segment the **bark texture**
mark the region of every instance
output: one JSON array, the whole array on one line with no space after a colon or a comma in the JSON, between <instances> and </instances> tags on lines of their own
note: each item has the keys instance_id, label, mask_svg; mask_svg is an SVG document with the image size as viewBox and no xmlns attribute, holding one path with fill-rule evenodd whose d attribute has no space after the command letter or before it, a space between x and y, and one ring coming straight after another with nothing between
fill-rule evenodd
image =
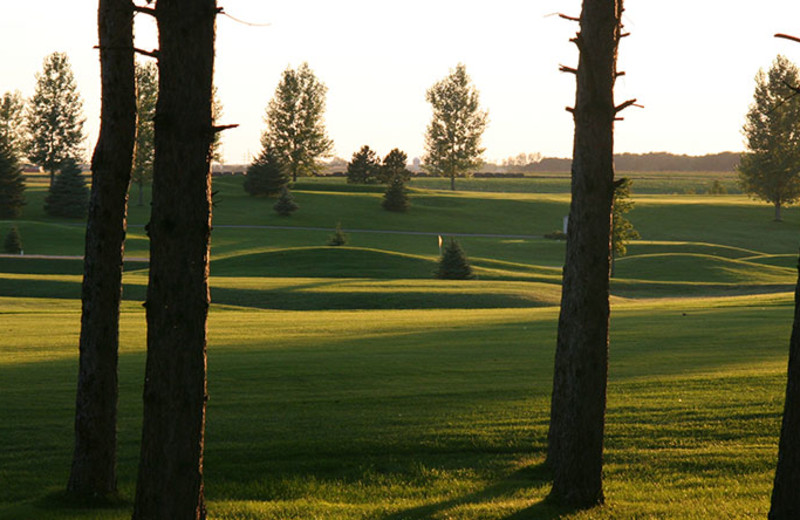
<instances>
[{"instance_id":1,"label":"bark texture","mask_svg":"<svg viewBox=\"0 0 800 520\"><path fill-rule=\"evenodd\" d=\"M609 289L611 214L614 187L613 152L613 128L616 112L613 93L623 0L584 0L576 42L580 51L577 79L576 105L574 109L575 128L572 173L572 192L554 375L549 436L548 462L555 474L550 498L555 501L578 507L589 507L604 502L601 476L608 359Z\"/></svg>"},{"instance_id":2,"label":"bark texture","mask_svg":"<svg viewBox=\"0 0 800 520\"><path fill-rule=\"evenodd\" d=\"M785 402L779 446L778 460L771 500L771 508L768 516L769 520L787 520L800 518L800 262L798 268L798 280L795 292L795 310L790 343L788 374Z\"/></svg>"},{"instance_id":3,"label":"bark texture","mask_svg":"<svg viewBox=\"0 0 800 520\"><path fill-rule=\"evenodd\" d=\"M205 517L203 482L203 459L206 392L206 340L209 299L208 268L211 223L210 154L212 138L212 78L213 74L216 0L159 0L156 5L160 44L159 57L159 95L155 119L155 148L151 220L148 229L151 242L149 283L147 299L148 347L145 379L142 445L133 519L193 520Z\"/></svg>"},{"instance_id":4,"label":"bark texture","mask_svg":"<svg viewBox=\"0 0 800 520\"><path fill-rule=\"evenodd\" d=\"M76 401L74 454L67 488L70 493L90 497L102 497L116 493L116 425L118 389L117 370L119 331L118 327L127 207L127 195L130 181L136 122L133 40L133 11L129 0L99 0L98 18L102 85L101 129L92 160L92 187L85 242L84 276L82 290L82 312L78 384Z\"/></svg>"}]
</instances>

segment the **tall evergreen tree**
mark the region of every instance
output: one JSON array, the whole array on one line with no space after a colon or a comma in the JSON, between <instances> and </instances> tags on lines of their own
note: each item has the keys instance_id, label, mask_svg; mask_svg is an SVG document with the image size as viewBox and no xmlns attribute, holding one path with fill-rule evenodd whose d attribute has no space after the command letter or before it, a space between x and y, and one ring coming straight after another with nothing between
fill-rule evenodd
<instances>
[{"instance_id":1,"label":"tall evergreen tree","mask_svg":"<svg viewBox=\"0 0 800 520\"><path fill-rule=\"evenodd\" d=\"M82 218L86 216L89 204L89 197L90 193L80 167L74 158L65 159L45 200L44 210L49 216L71 218Z\"/></svg>"},{"instance_id":2,"label":"tall evergreen tree","mask_svg":"<svg viewBox=\"0 0 800 520\"><path fill-rule=\"evenodd\" d=\"M30 137L27 143L27 154L30 161L44 168L50 175L50 184L52 188L56 173L67 158L81 158L83 154L82 144L84 139L83 127L85 120L82 114L82 101L77 88L69 60L66 54L57 52L45 57L42 73L36 75L36 86L34 94L28 103L26 117L27 129Z\"/></svg>"},{"instance_id":3,"label":"tall evergreen tree","mask_svg":"<svg viewBox=\"0 0 800 520\"><path fill-rule=\"evenodd\" d=\"M280 153L288 167L293 183L299 175L316 175L320 169L318 158L328 155L334 143L328 138L324 123L327 87L317 79L306 62L296 69L286 68L273 97L268 106L266 115L267 129L262 138L262 146L274 148Z\"/></svg>"},{"instance_id":4,"label":"tall evergreen tree","mask_svg":"<svg viewBox=\"0 0 800 520\"><path fill-rule=\"evenodd\" d=\"M156 64L152 62L137 62L135 68L136 77L137 115L135 154L130 180L138 186L138 193L137 206L144 206L143 193L144 185L152 180L153 161L154 125L155 112L158 95L158 69Z\"/></svg>"},{"instance_id":5,"label":"tall evergreen tree","mask_svg":"<svg viewBox=\"0 0 800 520\"><path fill-rule=\"evenodd\" d=\"M746 192L774 205L774 220L782 221L781 208L800 199L800 101L793 89L800 84L800 73L795 65L783 56L777 56L767 74L760 70L756 78L756 86L753 103L748 112L743 130L746 140L747 152L742 154L739 167L740 183Z\"/></svg>"},{"instance_id":6,"label":"tall evergreen tree","mask_svg":"<svg viewBox=\"0 0 800 520\"><path fill-rule=\"evenodd\" d=\"M260 154L252 164L248 166L247 173L244 184L245 191L251 195L256 196L274 196L282 193L282 190L287 187L290 180L288 170L280 154L272 148L268 146L263 148Z\"/></svg>"},{"instance_id":7,"label":"tall evergreen tree","mask_svg":"<svg viewBox=\"0 0 800 520\"><path fill-rule=\"evenodd\" d=\"M609 290L612 199L614 192L613 132L617 113L633 101L614 106L614 86L618 73L616 65L618 44L621 37L623 0L584 0L580 20L580 31L575 39L580 52L577 76L576 104L573 113L575 128L572 170L572 191L554 371L547 461L554 475L550 496L552 500L575 507L589 507L604 502L602 481L603 449L608 361Z\"/></svg>"},{"instance_id":8,"label":"tall evergreen tree","mask_svg":"<svg viewBox=\"0 0 800 520\"><path fill-rule=\"evenodd\" d=\"M25 103L23 98L19 91L5 92L0 100L0 142L5 142L17 158L24 152L26 140L26 133L24 125L24 111Z\"/></svg>"},{"instance_id":9,"label":"tall evergreen tree","mask_svg":"<svg viewBox=\"0 0 800 520\"><path fill-rule=\"evenodd\" d=\"M155 148L151 220L148 226L150 241L150 265L146 307L148 332L141 448L133 519L138 520L198 520L206 517L203 483L203 467L207 392L206 371L207 321L210 301L208 279L212 211L210 161L213 135L218 129L213 126L212 89L217 0L157 0L155 11L159 33L159 95L155 121Z\"/></svg>"},{"instance_id":10,"label":"tall evergreen tree","mask_svg":"<svg viewBox=\"0 0 800 520\"><path fill-rule=\"evenodd\" d=\"M346 173L348 183L353 184L371 184L379 182L380 161L376 153L365 144L361 149L353 154L350 162L348 163Z\"/></svg>"},{"instance_id":11,"label":"tall evergreen tree","mask_svg":"<svg viewBox=\"0 0 800 520\"><path fill-rule=\"evenodd\" d=\"M408 157L406 153L396 148L389 152L384 158L381 167L381 178L382 182L391 183L394 178L402 178L403 182L408 182L411 177L411 173L407 168Z\"/></svg>"},{"instance_id":12,"label":"tall evergreen tree","mask_svg":"<svg viewBox=\"0 0 800 520\"><path fill-rule=\"evenodd\" d=\"M488 113L480 108L478 91L472 84L463 64L459 64L447 77L433 85L427 92L426 99L432 105L433 115L425 137L425 146L426 154L423 159L424 167L432 173L451 178L451 189L455 191L455 177L465 175L482 164L481 157L485 149L481 147L481 139L488 121Z\"/></svg>"},{"instance_id":13,"label":"tall evergreen tree","mask_svg":"<svg viewBox=\"0 0 800 520\"><path fill-rule=\"evenodd\" d=\"M116 451L118 379L119 315L127 208L136 126L136 102L133 45L133 4L126 0L98 0L98 28L102 91L100 132L92 160L92 184L85 238L84 267L78 379L76 395L74 451L67 491L77 497L104 498L117 493Z\"/></svg>"},{"instance_id":14,"label":"tall evergreen tree","mask_svg":"<svg viewBox=\"0 0 800 520\"><path fill-rule=\"evenodd\" d=\"M22 171L13 148L6 142L4 137L0 136L0 219L14 219L19 217L25 204L25 199L24 195L25 185Z\"/></svg>"}]
</instances>

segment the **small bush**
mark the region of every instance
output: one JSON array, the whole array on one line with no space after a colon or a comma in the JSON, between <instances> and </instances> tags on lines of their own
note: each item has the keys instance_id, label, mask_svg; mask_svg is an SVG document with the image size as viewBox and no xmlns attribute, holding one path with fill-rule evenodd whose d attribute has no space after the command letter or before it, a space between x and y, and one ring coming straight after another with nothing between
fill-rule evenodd
<instances>
[{"instance_id":1,"label":"small bush","mask_svg":"<svg viewBox=\"0 0 800 520\"><path fill-rule=\"evenodd\" d=\"M729 192L722 183L718 179L713 181L708 191L709 194L726 194Z\"/></svg>"},{"instance_id":2,"label":"small bush","mask_svg":"<svg viewBox=\"0 0 800 520\"><path fill-rule=\"evenodd\" d=\"M22 250L22 242L17 227L12 227L8 234L6 236L4 243L4 249L5 253L10 254L17 255L21 254Z\"/></svg>"},{"instance_id":3,"label":"small bush","mask_svg":"<svg viewBox=\"0 0 800 520\"><path fill-rule=\"evenodd\" d=\"M89 190L76 160L69 158L63 163L45 200L44 208L47 214L55 217L78 218L84 218L87 213L89 202Z\"/></svg>"},{"instance_id":4,"label":"small bush","mask_svg":"<svg viewBox=\"0 0 800 520\"><path fill-rule=\"evenodd\" d=\"M327 245L330 246L342 246L348 244L348 236L342 231L341 227L341 223L337 223L334 233L330 236Z\"/></svg>"},{"instance_id":5,"label":"small bush","mask_svg":"<svg viewBox=\"0 0 800 520\"><path fill-rule=\"evenodd\" d=\"M437 278L441 279L460 280L473 279L475 276L469 263L465 253L456 240L451 239L445 247L439 262L439 267L435 274Z\"/></svg>"}]
</instances>

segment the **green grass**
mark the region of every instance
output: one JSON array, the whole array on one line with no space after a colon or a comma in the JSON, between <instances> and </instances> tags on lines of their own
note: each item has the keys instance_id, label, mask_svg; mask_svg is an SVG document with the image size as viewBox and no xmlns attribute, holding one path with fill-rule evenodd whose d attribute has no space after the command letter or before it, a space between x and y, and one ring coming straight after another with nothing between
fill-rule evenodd
<instances>
[{"instance_id":1,"label":"green grass","mask_svg":"<svg viewBox=\"0 0 800 520\"><path fill-rule=\"evenodd\" d=\"M339 179L305 179L294 191L302 209L287 220L272 213L269 200L246 197L239 179L214 179L219 192L212 236L209 391L205 470L209 518L230 520L253 519L446 519L473 520L665 518L749 518L766 516L776 458L790 328L800 212L790 207L784 223L771 222L771 207L739 196L674 195L717 180L734 182L723 174L641 174L635 181L637 207L629 216L643 236L618 263L613 284L605 475L606 506L582 512L558 509L545 501L551 478L543 466L564 242L536 238L559 227L569 205L562 174L522 179L470 179L457 182L466 192L440 191L442 179L415 179L411 212L399 216L380 209L381 187L350 187ZM120 335L119 468L120 503L105 509L89 509L62 498L71 457L82 266L80 259L29 258L28 254L81 256L84 230L80 222L47 219L39 209L44 190L37 184L30 191L21 230L26 257L0 257L0 414L0 519L105 520L130 518L138 456L146 323L142 304L146 290L148 243L144 231L148 207L131 206ZM438 254L438 233L525 235L517 237L466 236L459 238L479 277L474 281L432 280ZM351 232L348 247L324 246L337 220ZM0 235L12 223L0 221Z\"/></svg>"}]
</instances>

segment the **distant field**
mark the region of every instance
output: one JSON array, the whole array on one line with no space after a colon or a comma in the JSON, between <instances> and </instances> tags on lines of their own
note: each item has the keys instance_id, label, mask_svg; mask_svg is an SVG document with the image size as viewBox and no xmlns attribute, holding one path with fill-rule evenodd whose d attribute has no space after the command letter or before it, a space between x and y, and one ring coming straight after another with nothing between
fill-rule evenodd
<instances>
[{"instance_id":1,"label":"distant field","mask_svg":"<svg viewBox=\"0 0 800 520\"><path fill-rule=\"evenodd\" d=\"M208 420L205 468L209 518L230 520L271 519L377 520L434 519L480 520L661 518L673 519L765 517L775 464L795 284L800 211L789 207L783 223L773 223L771 207L743 196L687 194L716 180L734 184L734 174L649 174L634 178L636 208L628 216L642 235L617 262L612 288L611 348L605 472L607 506L584 512L560 510L544 501L550 483L544 460L564 243L541 237L560 227L569 205L566 176L458 180L459 192L449 192L443 179L414 179L409 214L393 214L380 209L381 187L350 187L340 179L303 179L294 192L301 209L289 219L273 214L270 200L247 197L238 178L215 178L216 202L212 242ZM0 257L0 428L0 519L105 520L129 518L138 457L146 323L141 303L146 295L148 243L144 230L148 208L131 205L121 327L119 457L120 504L112 509L88 510L61 501L71 458L84 223L49 218L41 210L46 185L33 183L23 221L0 221L0 236L14 223L21 231L26 257ZM458 236L479 276L475 281L434 281L439 234ZM326 247L327 238L338 221L349 233L348 247ZM66 259L28 258L28 254L74 256Z\"/></svg>"}]
</instances>

